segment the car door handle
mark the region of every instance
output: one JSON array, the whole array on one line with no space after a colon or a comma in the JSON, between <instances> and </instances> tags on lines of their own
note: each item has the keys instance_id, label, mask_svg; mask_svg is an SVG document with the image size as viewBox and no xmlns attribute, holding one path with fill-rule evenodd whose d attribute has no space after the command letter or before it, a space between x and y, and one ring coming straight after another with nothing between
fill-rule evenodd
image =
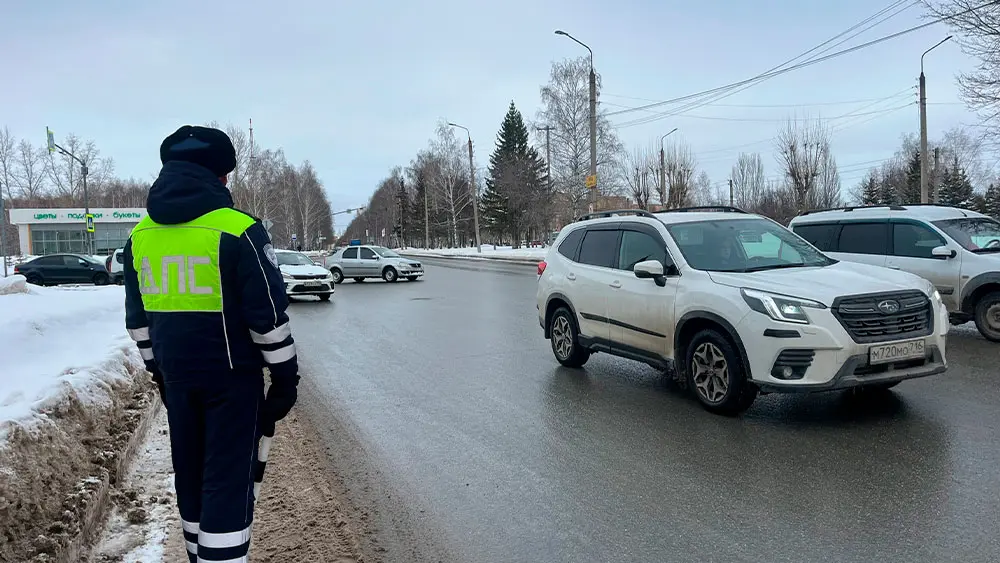
<instances>
[{"instance_id":1,"label":"car door handle","mask_svg":"<svg viewBox=\"0 0 1000 563\"><path fill-rule=\"evenodd\" d=\"M618 280L616 280L609 284L613 288L620 288L622 287L622 283Z\"/></svg>"},{"instance_id":2,"label":"car door handle","mask_svg":"<svg viewBox=\"0 0 1000 563\"><path fill-rule=\"evenodd\" d=\"M888 268L895 270L900 270L901 268L897 266L888 266Z\"/></svg>"},{"instance_id":3,"label":"car door handle","mask_svg":"<svg viewBox=\"0 0 1000 563\"><path fill-rule=\"evenodd\" d=\"M574 273L569 273L565 276L571 281L572 281L576 279L576 277Z\"/></svg>"}]
</instances>

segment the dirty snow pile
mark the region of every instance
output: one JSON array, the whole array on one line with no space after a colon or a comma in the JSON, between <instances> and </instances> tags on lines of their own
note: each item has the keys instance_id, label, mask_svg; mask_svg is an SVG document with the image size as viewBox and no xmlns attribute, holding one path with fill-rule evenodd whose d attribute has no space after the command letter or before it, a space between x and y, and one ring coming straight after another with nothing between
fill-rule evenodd
<instances>
[{"instance_id":1,"label":"dirty snow pile","mask_svg":"<svg viewBox=\"0 0 1000 563\"><path fill-rule=\"evenodd\" d=\"M118 286L90 287L45 288L26 284L23 276L16 275L0 279L0 442L3 438L5 427L12 421L26 423L33 419L46 416L40 412L54 405L71 392L75 392L83 403L103 403L109 401L109 383L127 378L126 364L143 365L124 328L124 290Z\"/></svg>"},{"instance_id":2,"label":"dirty snow pile","mask_svg":"<svg viewBox=\"0 0 1000 563\"><path fill-rule=\"evenodd\" d=\"M442 256L468 258L523 260L528 261L540 261L544 259L549 249L545 247L528 248L524 247L517 249L507 246L484 245L480 254L475 247L430 249L422 249L410 248L403 250L397 250L397 252L413 256Z\"/></svg>"}]
</instances>

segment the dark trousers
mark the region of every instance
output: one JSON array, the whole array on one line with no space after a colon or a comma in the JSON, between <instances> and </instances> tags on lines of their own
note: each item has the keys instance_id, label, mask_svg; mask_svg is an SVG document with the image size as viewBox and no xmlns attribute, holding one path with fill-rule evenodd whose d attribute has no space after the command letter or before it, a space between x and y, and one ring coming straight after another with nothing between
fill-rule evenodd
<instances>
[{"instance_id":1,"label":"dark trousers","mask_svg":"<svg viewBox=\"0 0 1000 563\"><path fill-rule=\"evenodd\" d=\"M246 562L249 548L254 504L254 474L257 469L258 443L261 436L259 418L264 396L262 381L212 385L166 381L166 400L176 492L187 551L191 563L222 561L236 563Z\"/></svg>"}]
</instances>

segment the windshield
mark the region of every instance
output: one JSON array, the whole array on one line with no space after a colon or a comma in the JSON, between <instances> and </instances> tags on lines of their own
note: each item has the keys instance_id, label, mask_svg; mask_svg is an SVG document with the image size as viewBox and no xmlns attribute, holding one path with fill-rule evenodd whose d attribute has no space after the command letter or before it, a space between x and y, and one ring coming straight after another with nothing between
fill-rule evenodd
<instances>
[{"instance_id":1,"label":"windshield","mask_svg":"<svg viewBox=\"0 0 1000 563\"><path fill-rule=\"evenodd\" d=\"M401 256L393 251L383 247L372 247L375 252L382 256L386 258L400 258Z\"/></svg>"},{"instance_id":2,"label":"windshield","mask_svg":"<svg viewBox=\"0 0 1000 563\"><path fill-rule=\"evenodd\" d=\"M933 223L964 248L973 252L983 253L994 252L1000 252L1000 222L990 218L978 217L935 221Z\"/></svg>"},{"instance_id":3,"label":"windshield","mask_svg":"<svg viewBox=\"0 0 1000 563\"><path fill-rule=\"evenodd\" d=\"M668 230L680 249L685 259L691 267L701 270L727 272L748 272L782 268L826 266L837 262L823 254L797 235L769 220L758 218L691 222L668 226Z\"/></svg>"},{"instance_id":4,"label":"windshield","mask_svg":"<svg viewBox=\"0 0 1000 563\"><path fill-rule=\"evenodd\" d=\"M303 254L296 252L279 252L276 253L279 265L285 265L289 266L296 265L315 265L313 261Z\"/></svg>"}]
</instances>

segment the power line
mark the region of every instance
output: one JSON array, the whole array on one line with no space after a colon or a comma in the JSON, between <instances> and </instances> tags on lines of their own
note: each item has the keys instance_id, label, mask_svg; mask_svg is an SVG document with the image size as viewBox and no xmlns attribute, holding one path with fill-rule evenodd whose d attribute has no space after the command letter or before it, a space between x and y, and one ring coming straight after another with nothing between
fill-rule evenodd
<instances>
[{"instance_id":1,"label":"power line","mask_svg":"<svg viewBox=\"0 0 1000 563\"><path fill-rule=\"evenodd\" d=\"M860 44L778 70L766 72L751 78L692 94L641 106L604 114L609 117L634 112L704 97L721 92L725 92L744 85L756 83L768 78L783 74L877 45L954 18L973 12L982 8L998 4L1000 0L992 0L971 8L956 13L952 15L939 17L927 22ZM621 124L620 127L640 123ZM650 122L657 119L649 119L644 122Z\"/></svg>"},{"instance_id":2,"label":"power line","mask_svg":"<svg viewBox=\"0 0 1000 563\"><path fill-rule=\"evenodd\" d=\"M707 103L706 106L715 107L744 108L774 108L779 109L783 108L814 107L846 105L878 101L886 99L886 97L881 97L877 98L865 98L853 100L849 100L825 102L803 103L777 104L745 104ZM601 93L602 97L607 96L643 101L656 102L656 100L645 98L638 98ZM602 101L601 104L631 109L634 107ZM948 104L952 105L956 104L961 105L961 102L939 102L936 104ZM928 105L932 105L929 101Z\"/></svg>"},{"instance_id":3,"label":"power line","mask_svg":"<svg viewBox=\"0 0 1000 563\"><path fill-rule=\"evenodd\" d=\"M692 102L680 108L666 112L658 117L637 118L634 122L619 124L618 128L647 123L666 117L685 113L690 110L702 107L712 102L729 97L754 86L773 77L768 76L734 89L730 89L713 95L707 99ZM873 15L813 48L765 72L764 74L776 71L824 46L842 36L856 29L869 23L902 4L908 0L897 0ZM833 48L881 24L916 4L916 0L910 0L910 4L897 11L871 24L866 27L812 55L805 62L812 61L820 55L829 51Z\"/></svg>"},{"instance_id":4,"label":"power line","mask_svg":"<svg viewBox=\"0 0 1000 563\"><path fill-rule=\"evenodd\" d=\"M762 118L737 118L706 116L685 114L679 117L709 120L737 122L767 122L769 123L795 121L813 121L813 118L772 118L768 119ZM910 102L896 107L877 110L861 113L850 113L829 118L822 118L821 121L832 121L849 118L886 113L914 105L916 102Z\"/></svg>"}]
</instances>

